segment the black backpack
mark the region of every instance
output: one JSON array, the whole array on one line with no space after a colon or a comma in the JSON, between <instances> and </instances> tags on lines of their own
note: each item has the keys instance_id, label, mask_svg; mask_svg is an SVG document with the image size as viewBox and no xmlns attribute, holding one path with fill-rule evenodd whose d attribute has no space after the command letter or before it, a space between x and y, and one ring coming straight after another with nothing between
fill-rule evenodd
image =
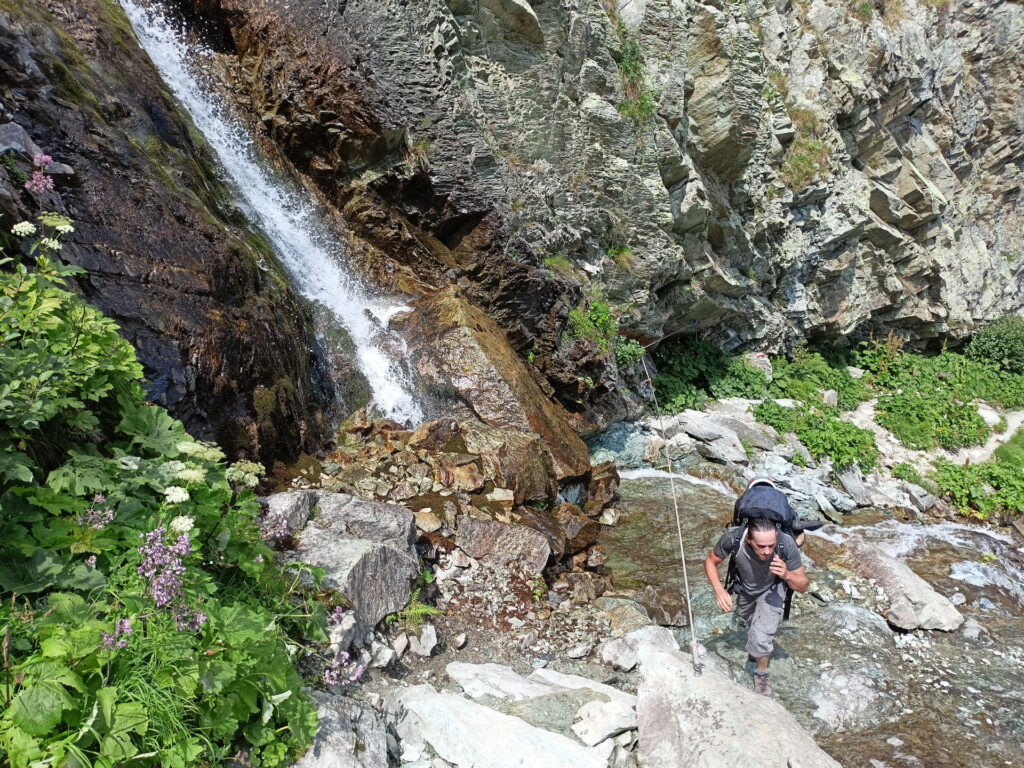
<instances>
[{"instance_id":1,"label":"black backpack","mask_svg":"<svg viewBox=\"0 0 1024 768\"><path fill-rule=\"evenodd\" d=\"M784 493L769 483L755 481L734 504L734 513L730 528L742 526L743 530L738 541L737 550L745 538L747 525L750 520L760 518L772 521L779 532L789 534L795 541L803 531L819 529L824 521L799 519ZM737 585L736 550L730 556L725 586L726 591L732 593ZM789 618L792 600L792 590L787 584L784 606L784 621Z\"/></svg>"}]
</instances>

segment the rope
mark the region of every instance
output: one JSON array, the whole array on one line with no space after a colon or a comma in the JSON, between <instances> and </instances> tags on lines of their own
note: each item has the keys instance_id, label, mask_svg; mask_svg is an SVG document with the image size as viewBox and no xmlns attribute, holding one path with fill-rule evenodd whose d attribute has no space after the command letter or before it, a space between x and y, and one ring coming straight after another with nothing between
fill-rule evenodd
<instances>
[{"instance_id":1,"label":"rope","mask_svg":"<svg viewBox=\"0 0 1024 768\"><path fill-rule=\"evenodd\" d=\"M696 635L696 629L693 619L687 569L685 559L685 554L677 496L674 484L674 474L671 457L666 443L665 457L667 462L671 492L683 574L687 613L690 630L690 648L695 676L702 676L702 665L699 659L703 650L697 642ZM661 426L662 434L666 432L664 417L659 405L653 383L645 359L641 358L642 363L647 382L650 387Z\"/></svg>"}]
</instances>

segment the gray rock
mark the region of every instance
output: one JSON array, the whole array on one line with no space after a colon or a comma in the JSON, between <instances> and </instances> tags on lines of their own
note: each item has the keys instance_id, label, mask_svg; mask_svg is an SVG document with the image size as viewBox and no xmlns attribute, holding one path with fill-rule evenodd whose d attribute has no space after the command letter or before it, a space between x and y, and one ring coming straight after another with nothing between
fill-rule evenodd
<instances>
[{"instance_id":1,"label":"gray rock","mask_svg":"<svg viewBox=\"0 0 1024 768\"><path fill-rule=\"evenodd\" d=\"M403 632L394 639L392 646L398 658L401 658L409 648L409 638L407 634Z\"/></svg>"},{"instance_id":2,"label":"gray rock","mask_svg":"<svg viewBox=\"0 0 1024 768\"><path fill-rule=\"evenodd\" d=\"M836 476L842 486L849 496L855 500L859 506L868 506L872 504L872 496L871 489L865 484L863 476L859 468L854 463L842 469L836 471Z\"/></svg>"},{"instance_id":3,"label":"gray rock","mask_svg":"<svg viewBox=\"0 0 1024 768\"><path fill-rule=\"evenodd\" d=\"M295 768L388 768L387 745L384 726L371 707L350 698L314 690L310 695L316 707L319 721L313 743L309 749L295 764Z\"/></svg>"},{"instance_id":4,"label":"gray rock","mask_svg":"<svg viewBox=\"0 0 1024 768\"><path fill-rule=\"evenodd\" d=\"M494 520L482 520L466 515L459 517L456 534L456 542L466 554L486 564L503 565L513 562L519 563L528 574L540 573L547 564L551 553L549 541L540 531L513 523L504 523Z\"/></svg>"},{"instance_id":5,"label":"gray rock","mask_svg":"<svg viewBox=\"0 0 1024 768\"><path fill-rule=\"evenodd\" d=\"M562 673L546 668L536 670L529 676L530 680L539 682L560 690L588 690L600 695L603 699L618 701L633 707L637 701L635 696L612 686L582 676Z\"/></svg>"},{"instance_id":6,"label":"gray rock","mask_svg":"<svg viewBox=\"0 0 1024 768\"><path fill-rule=\"evenodd\" d=\"M369 667L382 668L386 667L397 657L395 651L390 647L382 643L374 641L371 645L370 649L371 659Z\"/></svg>"},{"instance_id":7,"label":"gray rock","mask_svg":"<svg viewBox=\"0 0 1024 768\"><path fill-rule=\"evenodd\" d=\"M454 637L451 644L453 648L458 649L462 649L466 645L467 641L467 633L460 633Z\"/></svg>"},{"instance_id":8,"label":"gray rock","mask_svg":"<svg viewBox=\"0 0 1024 768\"><path fill-rule=\"evenodd\" d=\"M639 648L643 645L668 650L677 650L679 646L672 632L664 627L651 625L630 632L623 637L613 639L602 645L600 649L600 654L603 661L622 671L631 671L639 661Z\"/></svg>"},{"instance_id":9,"label":"gray rock","mask_svg":"<svg viewBox=\"0 0 1024 768\"><path fill-rule=\"evenodd\" d=\"M429 657L432 653L437 644L437 637L436 630L433 624L428 623L423 626L418 637L414 636L408 639L411 652L422 657Z\"/></svg>"},{"instance_id":10,"label":"gray rock","mask_svg":"<svg viewBox=\"0 0 1024 768\"><path fill-rule=\"evenodd\" d=\"M616 637L622 636L638 628L651 624L652 622L645 608L637 602L625 598L601 597L594 601L594 606L607 618L611 625L611 634Z\"/></svg>"},{"instance_id":11,"label":"gray rock","mask_svg":"<svg viewBox=\"0 0 1024 768\"><path fill-rule=\"evenodd\" d=\"M11 122L0 125L0 154L11 151L20 153L27 159L31 160L36 154L44 154L31 138L26 130L21 125Z\"/></svg>"},{"instance_id":12,"label":"gray rock","mask_svg":"<svg viewBox=\"0 0 1024 768\"><path fill-rule=\"evenodd\" d=\"M543 766L547 768L605 768L606 763L597 752L581 745L570 738L534 727L515 717L500 713L453 694L440 693L429 686L421 685L392 691L386 698L385 710L400 740L426 744L440 757L455 765L494 768L521 768L525 766Z\"/></svg>"},{"instance_id":13,"label":"gray rock","mask_svg":"<svg viewBox=\"0 0 1024 768\"><path fill-rule=\"evenodd\" d=\"M281 493L259 498L259 502L264 509L267 517L275 517L284 521L284 527L289 535L294 535L304 527L317 503L319 491L311 490L300 490Z\"/></svg>"},{"instance_id":14,"label":"gray rock","mask_svg":"<svg viewBox=\"0 0 1024 768\"><path fill-rule=\"evenodd\" d=\"M580 721L572 726L572 730L586 746L594 746L605 740L637 727L637 715L634 707L620 701L591 701L581 707L578 713Z\"/></svg>"},{"instance_id":15,"label":"gray rock","mask_svg":"<svg viewBox=\"0 0 1024 768\"><path fill-rule=\"evenodd\" d=\"M297 537L297 546L290 559L324 568L323 587L338 590L352 606L360 626L365 629L372 628L385 616L399 610L408 603L410 592L410 582L418 572L418 560L411 544L400 549L385 543L348 537L342 525L333 525L331 520L319 514L316 519L307 525ZM412 526L412 513L407 513L408 526Z\"/></svg>"},{"instance_id":16,"label":"gray rock","mask_svg":"<svg viewBox=\"0 0 1024 768\"><path fill-rule=\"evenodd\" d=\"M642 679L639 689L637 707L639 738L638 755L640 764L646 768L679 768L681 756L686 756L685 765L695 768L729 768L746 765L762 768L841 768L838 763L821 750L788 712L773 699L754 694L707 664L701 677L694 676L691 659L677 651L664 651L643 643L639 650Z\"/></svg>"},{"instance_id":17,"label":"gray rock","mask_svg":"<svg viewBox=\"0 0 1024 768\"><path fill-rule=\"evenodd\" d=\"M506 666L493 663L474 664L458 662L451 662L446 667L447 674L459 684L467 695L475 699L489 696L499 699L523 700L553 693L556 689L539 681L524 678Z\"/></svg>"},{"instance_id":18,"label":"gray rock","mask_svg":"<svg viewBox=\"0 0 1024 768\"><path fill-rule=\"evenodd\" d=\"M938 593L904 563L887 555L877 547L855 536L846 540L849 567L865 579L875 579L877 586L883 590L889 601L890 607L886 615L887 620L896 627L907 630L920 629L931 629L951 631L960 626L964 619L948 599Z\"/></svg>"}]
</instances>

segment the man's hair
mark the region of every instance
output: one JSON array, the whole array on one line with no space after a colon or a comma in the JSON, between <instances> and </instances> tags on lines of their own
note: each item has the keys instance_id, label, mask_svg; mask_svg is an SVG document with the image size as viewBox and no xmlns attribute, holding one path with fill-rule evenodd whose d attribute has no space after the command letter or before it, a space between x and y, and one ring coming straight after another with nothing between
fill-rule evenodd
<instances>
[{"instance_id":1,"label":"man's hair","mask_svg":"<svg viewBox=\"0 0 1024 768\"><path fill-rule=\"evenodd\" d=\"M777 531L777 527L774 522L765 518L751 518L747 524L747 538L752 540L754 532L766 532Z\"/></svg>"}]
</instances>

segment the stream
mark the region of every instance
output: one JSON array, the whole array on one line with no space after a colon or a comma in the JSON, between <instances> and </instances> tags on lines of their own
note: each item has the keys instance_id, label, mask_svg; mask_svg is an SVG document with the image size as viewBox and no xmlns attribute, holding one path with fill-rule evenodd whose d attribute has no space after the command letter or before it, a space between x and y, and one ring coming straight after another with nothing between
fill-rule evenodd
<instances>
[{"instance_id":1,"label":"stream","mask_svg":"<svg viewBox=\"0 0 1024 768\"><path fill-rule=\"evenodd\" d=\"M412 392L411 376L403 363L405 348L403 339L386 328L391 315L408 308L371 297L364 286L347 271L343 262L344 246L321 218L308 195L273 171L269 162L258 149L248 131L205 86L201 65L206 52L189 46L182 31L174 25L158 6L144 6L132 0L119 0L139 40L170 90L191 116L193 122L214 151L224 179L247 217L266 235L297 292L312 302L327 309L349 334L355 346L358 367L367 380L377 407L388 417L409 424L418 423L424 417Z\"/></svg>"},{"instance_id":2,"label":"stream","mask_svg":"<svg viewBox=\"0 0 1024 768\"><path fill-rule=\"evenodd\" d=\"M791 619L781 626L771 667L775 696L835 759L848 768L1024 766L1024 548L1018 534L952 522L914 524L899 522L874 511L847 516L842 527L829 524L802 549L812 585L808 594L796 596ZM609 551L608 565L617 591L629 591L651 585L683 591L669 481L665 472L629 473L620 488L622 516L615 527L603 527L601 541ZM702 562L731 517L735 494L722 482L681 475L675 478L698 639L741 685L750 686L744 647L745 633L732 626L731 615L718 611ZM952 599L967 621L955 632L895 632L874 609L875 586L850 572L843 543L850 536L859 536L900 559L941 594Z\"/></svg>"}]
</instances>

